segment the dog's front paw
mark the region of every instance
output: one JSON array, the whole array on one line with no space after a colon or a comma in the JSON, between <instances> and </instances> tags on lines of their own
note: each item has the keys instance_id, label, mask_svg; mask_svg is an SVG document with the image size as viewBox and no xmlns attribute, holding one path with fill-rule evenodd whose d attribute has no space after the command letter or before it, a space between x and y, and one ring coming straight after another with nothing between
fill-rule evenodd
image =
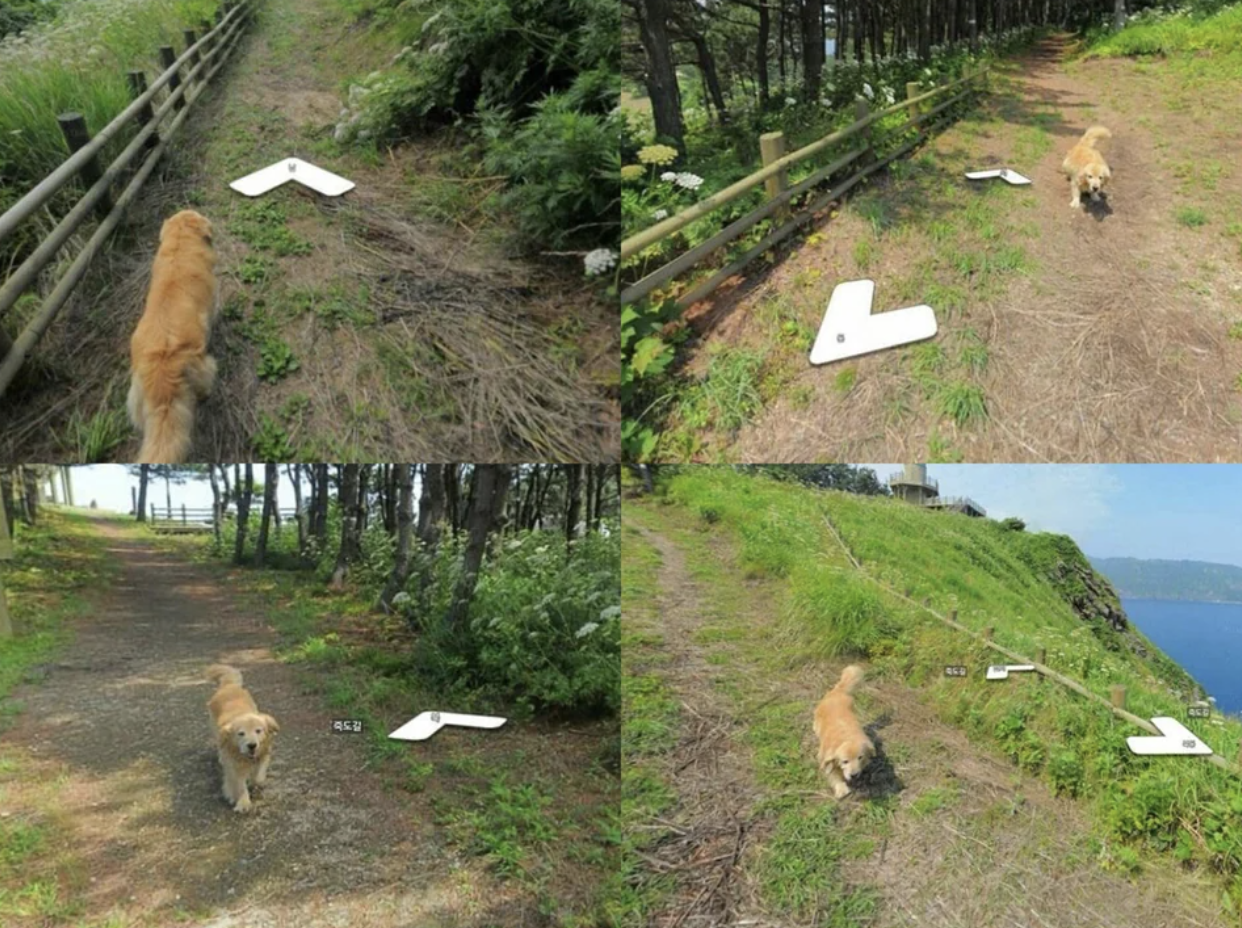
<instances>
[{"instance_id":1,"label":"dog's front paw","mask_svg":"<svg viewBox=\"0 0 1242 928\"><path fill-rule=\"evenodd\" d=\"M234 811L240 813L247 813L252 809L253 805L248 795L243 795L234 806Z\"/></svg>"},{"instance_id":2,"label":"dog's front paw","mask_svg":"<svg viewBox=\"0 0 1242 928\"><path fill-rule=\"evenodd\" d=\"M848 785L844 783L836 783L833 787L834 797L837 799L841 799L848 795L851 791Z\"/></svg>"}]
</instances>

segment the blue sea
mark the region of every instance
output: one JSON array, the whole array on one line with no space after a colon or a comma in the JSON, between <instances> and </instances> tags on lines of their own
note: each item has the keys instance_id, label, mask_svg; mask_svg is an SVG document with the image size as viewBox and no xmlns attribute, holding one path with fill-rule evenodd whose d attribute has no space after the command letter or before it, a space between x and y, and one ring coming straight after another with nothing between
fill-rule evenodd
<instances>
[{"instance_id":1,"label":"blue sea","mask_svg":"<svg viewBox=\"0 0 1242 928\"><path fill-rule=\"evenodd\" d=\"M1242 604L1175 601L1124 598L1121 604L1129 617L1148 638L1195 677L1216 700L1216 709L1235 715L1242 715Z\"/></svg>"}]
</instances>

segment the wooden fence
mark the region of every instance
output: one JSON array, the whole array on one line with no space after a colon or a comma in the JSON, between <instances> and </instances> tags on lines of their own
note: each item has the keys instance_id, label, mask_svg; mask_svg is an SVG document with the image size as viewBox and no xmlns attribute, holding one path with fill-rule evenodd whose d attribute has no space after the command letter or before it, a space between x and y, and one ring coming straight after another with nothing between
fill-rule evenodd
<instances>
[{"instance_id":1,"label":"wooden fence","mask_svg":"<svg viewBox=\"0 0 1242 928\"><path fill-rule=\"evenodd\" d=\"M916 83L907 84L907 100L871 113L866 100L857 100L854 123L786 155L783 134L771 132L760 139L764 167L683 211L622 241L621 259L631 257L764 183L768 200L705 241L649 273L623 290L620 302L629 304L647 295L657 287L687 271L764 219L775 216L781 224L738 258L677 299L679 305L688 306L702 299L756 258L806 224L818 212L866 178L916 147L929 136L934 118L975 91L975 85L985 83L988 71L986 66L948 84L920 94ZM914 127L920 131L914 139L882 157L875 156L878 141L872 127L882 119L907 109L914 111L910 119L883 135L898 138ZM788 168L856 137L857 146L791 187L786 182ZM789 205L793 200L852 165L854 173L834 183L830 189L789 218ZM932 102L953 90L959 91L943 101Z\"/></svg>"},{"instance_id":2,"label":"wooden fence","mask_svg":"<svg viewBox=\"0 0 1242 928\"><path fill-rule=\"evenodd\" d=\"M21 224L42 211L49 200L76 177L81 177L85 193L0 288L0 319L6 314L68 241L92 215L99 220L95 230L14 341L0 331L0 396L12 382L27 356L55 318L150 175L174 135L180 130L191 107L233 52L258 0L224 0L213 24L203 20L201 39L194 30L184 30L186 49L179 57L172 46L160 47L159 56L164 69L149 86L144 71L129 71L127 77L134 101L91 139L81 115L69 112L58 117L70 156L0 217L0 245L10 238ZM99 155L105 146L133 121L142 121L134 137L105 169L100 168ZM132 163L141 156L142 160L114 201L111 187L125 176ZM167 94L156 106L156 94L167 86ZM161 123L174 111L175 115L160 134Z\"/></svg>"},{"instance_id":3,"label":"wooden fence","mask_svg":"<svg viewBox=\"0 0 1242 928\"><path fill-rule=\"evenodd\" d=\"M153 531L165 533L185 533L208 532L214 529L216 517L216 511L210 507L193 508L182 505L178 508L170 509L166 506L162 510L154 503L150 503L150 514L147 523ZM292 509L277 510L280 521L296 521L297 511ZM262 510L261 506L251 511L252 522L261 518ZM235 518L235 513L226 511L222 514L224 522Z\"/></svg>"},{"instance_id":4,"label":"wooden fence","mask_svg":"<svg viewBox=\"0 0 1242 928\"><path fill-rule=\"evenodd\" d=\"M917 602L907 593L896 590L866 572L845 543L828 516L824 515L826 525L856 570L865 578L879 587L886 593L924 611L938 620L1019 664L1032 665L1036 674L1052 680L1090 700L1102 705L1118 717L1158 737L1164 734L1148 720L1135 715L1125 709L1126 687L1119 685L1112 685L1108 699L1089 690L1081 683L1052 669L1045 664L1046 650L1041 647L1037 661L1002 646L993 640L993 628L985 628L981 634L959 623L955 609L947 616L932 608L929 601ZM1242 744L1238 751L1237 766L1216 753L1200 756L1210 763L1237 776L1242 776Z\"/></svg>"}]
</instances>

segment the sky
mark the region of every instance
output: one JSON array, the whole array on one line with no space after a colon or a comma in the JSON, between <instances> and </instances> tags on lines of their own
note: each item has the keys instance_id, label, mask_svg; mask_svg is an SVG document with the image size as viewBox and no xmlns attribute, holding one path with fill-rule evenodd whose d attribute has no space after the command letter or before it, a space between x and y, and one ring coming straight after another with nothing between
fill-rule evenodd
<instances>
[{"instance_id":1,"label":"sky","mask_svg":"<svg viewBox=\"0 0 1242 928\"><path fill-rule=\"evenodd\" d=\"M1128 464L1112 465L930 464L927 473L938 480L942 496L968 496L983 506L991 518L1021 517L1029 531L1049 531L1070 535L1089 556L1204 561L1242 566L1242 465L1196 465ZM882 480L902 469L899 464L869 464Z\"/></svg>"},{"instance_id":2,"label":"sky","mask_svg":"<svg viewBox=\"0 0 1242 928\"><path fill-rule=\"evenodd\" d=\"M71 479L75 505L85 507L94 499L100 509L124 513L131 512L131 487L137 489L138 478L130 475L126 465L87 465L73 467ZM170 488L174 510L184 505L188 508L211 508L212 496L209 482L205 478L200 481L189 481L183 485L173 484ZM281 478L278 490L278 501L282 510L294 508L292 486L282 465L279 469ZM151 480L148 489L148 500L163 509L166 501L164 480ZM254 465L256 480L262 481L263 464Z\"/></svg>"}]
</instances>

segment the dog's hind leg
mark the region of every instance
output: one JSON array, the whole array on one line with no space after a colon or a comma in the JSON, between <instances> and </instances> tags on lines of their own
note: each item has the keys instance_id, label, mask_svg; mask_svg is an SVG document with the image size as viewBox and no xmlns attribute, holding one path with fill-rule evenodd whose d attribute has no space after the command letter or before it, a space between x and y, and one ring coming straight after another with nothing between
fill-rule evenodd
<instances>
[{"instance_id":1,"label":"dog's hind leg","mask_svg":"<svg viewBox=\"0 0 1242 928\"><path fill-rule=\"evenodd\" d=\"M131 377L131 385L127 399L127 410L131 424L140 432L143 432L145 414L144 409L144 396L139 376L134 372Z\"/></svg>"},{"instance_id":2,"label":"dog's hind leg","mask_svg":"<svg viewBox=\"0 0 1242 928\"><path fill-rule=\"evenodd\" d=\"M213 356L205 355L200 359L196 359L190 362L186 368L187 379L199 397L204 399L211 393L217 374L217 363Z\"/></svg>"}]
</instances>

